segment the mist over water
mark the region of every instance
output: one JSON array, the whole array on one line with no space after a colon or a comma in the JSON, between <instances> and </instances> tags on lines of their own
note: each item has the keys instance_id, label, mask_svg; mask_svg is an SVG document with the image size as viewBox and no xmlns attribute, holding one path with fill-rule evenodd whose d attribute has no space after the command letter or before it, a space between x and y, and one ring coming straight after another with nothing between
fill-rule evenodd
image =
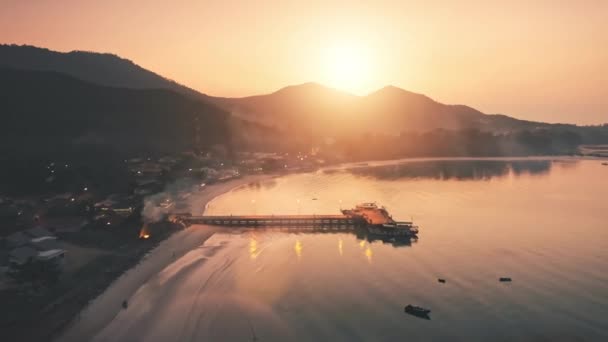
<instances>
[{"instance_id":1,"label":"mist over water","mask_svg":"<svg viewBox=\"0 0 608 342\"><path fill-rule=\"evenodd\" d=\"M430 160L372 167L367 165L283 177L238 188L210 202L206 214L331 214L362 201L374 201L386 206L396 219L413 219L420 227L419 239L409 245L385 242L354 232L314 234L282 230L254 230L216 234L201 247L179 259L139 290L129 303L129 307L98 335L95 341L126 340L135 336L157 342L169 337L185 341L212 340L245 341L325 340L329 341L474 340L605 340L608 336L608 242L607 219L608 169L598 161L546 160ZM432 309L431 320L423 320L403 313L403 307L409 303ZM512 277L512 283L499 283L499 277ZM446 284L438 283L437 278L446 278Z\"/></svg>"}]
</instances>

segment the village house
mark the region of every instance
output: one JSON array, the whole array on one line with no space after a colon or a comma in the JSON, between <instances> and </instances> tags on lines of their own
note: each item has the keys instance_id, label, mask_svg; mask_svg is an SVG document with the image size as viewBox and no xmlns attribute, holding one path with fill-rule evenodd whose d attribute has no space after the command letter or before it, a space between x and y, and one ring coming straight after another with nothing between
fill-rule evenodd
<instances>
[{"instance_id":1,"label":"village house","mask_svg":"<svg viewBox=\"0 0 608 342\"><path fill-rule=\"evenodd\" d=\"M27 230L14 233L5 238L6 245L12 248L9 252L9 263L13 265L21 265L34 260L53 262L60 266L64 266L65 255L66 251L57 240L56 236L43 227L36 227Z\"/></svg>"},{"instance_id":2,"label":"village house","mask_svg":"<svg viewBox=\"0 0 608 342\"><path fill-rule=\"evenodd\" d=\"M110 211L120 216L129 217L134 213L136 205L136 199L132 196L124 194L112 194L105 199L94 204L94 207L97 213L110 212Z\"/></svg>"}]
</instances>

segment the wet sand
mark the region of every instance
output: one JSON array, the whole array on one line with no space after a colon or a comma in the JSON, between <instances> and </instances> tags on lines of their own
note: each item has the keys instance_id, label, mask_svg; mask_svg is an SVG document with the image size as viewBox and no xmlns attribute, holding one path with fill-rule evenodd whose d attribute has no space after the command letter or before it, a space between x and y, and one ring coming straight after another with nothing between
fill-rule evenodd
<instances>
[{"instance_id":1,"label":"wet sand","mask_svg":"<svg viewBox=\"0 0 608 342\"><path fill-rule=\"evenodd\" d=\"M200 246L219 229L215 227L201 225L189 227L176 233L171 236L142 258L138 265L126 272L117 279L99 296L92 301L70 324L64 333L58 337L56 341L89 341L100 331L110 323L122 309L122 302L131 298L145 283L190 251ZM269 179L272 175L254 175L207 186L205 190L195 195L195 206L203 209L209 201L218 196L233 189L244 185Z\"/></svg>"},{"instance_id":2,"label":"wet sand","mask_svg":"<svg viewBox=\"0 0 608 342\"><path fill-rule=\"evenodd\" d=\"M245 296L237 296L233 285L234 265L242 255L242 251L247 249L248 240L239 238L239 234L215 234L202 245L189 252L168 266L143 284L131 298L128 309L120 311L116 317L90 340L95 342L112 341L206 341L250 340L253 335L247 321L268 320L264 306L250 300Z\"/></svg>"}]
</instances>

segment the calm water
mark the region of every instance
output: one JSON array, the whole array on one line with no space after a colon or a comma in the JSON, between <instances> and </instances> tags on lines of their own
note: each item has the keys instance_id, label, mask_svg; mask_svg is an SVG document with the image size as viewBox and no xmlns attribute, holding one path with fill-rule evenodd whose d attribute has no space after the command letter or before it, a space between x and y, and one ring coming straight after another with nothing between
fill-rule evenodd
<instances>
[{"instance_id":1,"label":"calm water","mask_svg":"<svg viewBox=\"0 0 608 342\"><path fill-rule=\"evenodd\" d=\"M96 340L120 340L129 336L129 330L148 340L176 339L190 341L203 340L267 341L304 340L350 341L457 340L607 340L608 333L608 168L597 161L505 160L471 161L421 161L402 164L336 170L289 176L237 189L212 201L206 211L210 214L337 213L340 207L349 207L360 201L375 201L386 206L395 218L406 220L412 217L420 227L419 240L402 246L370 240L352 233L316 234L273 231L249 231L236 234L217 234L202 247L180 259L139 291L130 303L131 316L118 317ZM403 307L409 303L431 308L431 320L423 320L403 313ZM512 277L513 283L498 283L501 276ZM437 277L448 279L446 284L437 283Z\"/></svg>"}]
</instances>

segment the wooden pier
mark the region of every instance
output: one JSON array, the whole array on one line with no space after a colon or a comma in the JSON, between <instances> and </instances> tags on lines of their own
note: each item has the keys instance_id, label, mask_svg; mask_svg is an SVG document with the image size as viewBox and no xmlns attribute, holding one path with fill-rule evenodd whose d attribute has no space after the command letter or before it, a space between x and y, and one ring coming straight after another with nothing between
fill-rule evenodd
<instances>
[{"instance_id":1,"label":"wooden pier","mask_svg":"<svg viewBox=\"0 0 608 342\"><path fill-rule=\"evenodd\" d=\"M229 226L258 227L329 227L352 226L358 226L366 223L363 220L353 217L342 215L263 215L223 216L200 216L178 215L175 219L189 225L194 224Z\"/></svg>"}]
</instances>

